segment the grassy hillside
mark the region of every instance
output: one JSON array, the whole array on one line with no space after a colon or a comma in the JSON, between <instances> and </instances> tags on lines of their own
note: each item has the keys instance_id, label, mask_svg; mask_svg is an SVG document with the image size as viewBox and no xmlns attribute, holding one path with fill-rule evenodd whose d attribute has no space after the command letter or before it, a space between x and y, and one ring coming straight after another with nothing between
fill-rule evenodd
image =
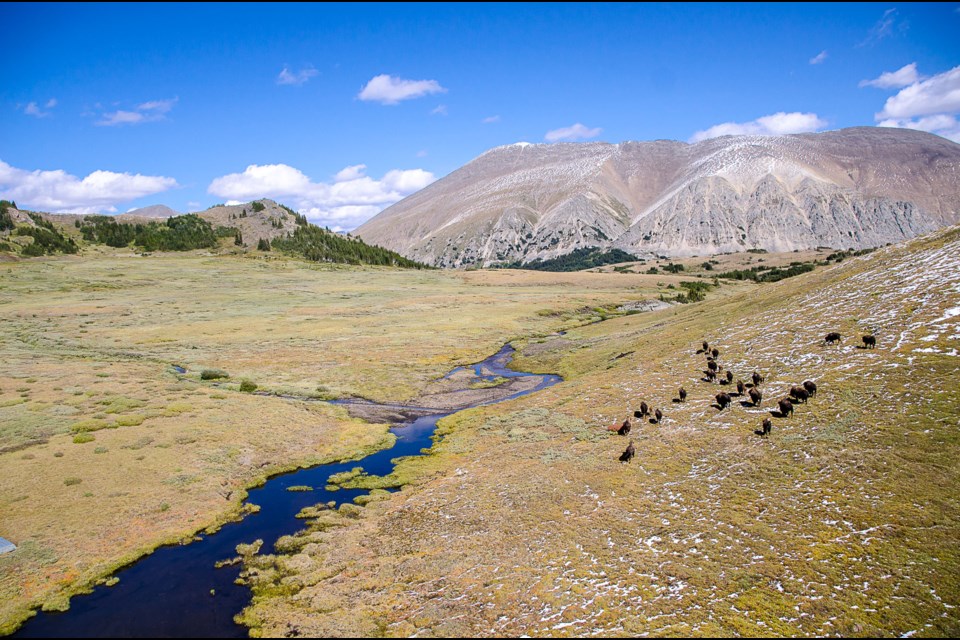
<instances>
[{"instance_id":1,"label":"grassy hillside","mask_svg":"<svg viewBox=\"0 0 960 640\"><path fill-rule=\"evenodd\" d=\"M960 631L960 434L957 427L960 402L960 231L955 229L736 295L582 327L562 336L522 341L520 368L563 373L567 382L533 396L457 414L440 423L444 436L427 456L401 463L394 480L408 486L359 510L323 513L306 533L281 541L285 555L253 558L246 566L257 597L242 617L256 635L529 636L639 635L672 636L956 636ZM744 380L755 370L765 375L762 406L713 407L720 386L703 381L706 360L696 352L704 339L720 350L720 363ZM808 378L819 385L819 393L787 418L771 415L777 399ZM634 419L634 430L626 439L604 429L629 417L643 400L665 411L661 425ZM630 464L617 461L631 438L638 454ZM844 334L841 345L825 345L823 337L833 330ZM877 349L861 349L860 335L875 334ZM768 416L774 424L769 438L754 434ZM682 384L690 394L686 404L672 402Z\"/></svg>"}]
</instances>

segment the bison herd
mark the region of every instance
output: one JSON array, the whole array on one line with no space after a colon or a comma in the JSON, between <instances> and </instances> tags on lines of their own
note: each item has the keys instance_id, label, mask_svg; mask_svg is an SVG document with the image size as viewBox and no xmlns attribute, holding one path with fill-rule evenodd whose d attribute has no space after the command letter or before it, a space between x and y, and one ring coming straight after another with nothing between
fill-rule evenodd
<instances>
[{"instance_id":1,"label":"bison herd","mask_svg":"<svg viewBox=\"0 0 960 640\"><path fill-rule=\"evenodd\" d=\"M760 407L763 397L761 386L765 380L759 372L754 371L751 376L752 384L745 384L741 379L736 382L736 394L729 392L722 392L715 395L716 406L721 412L732 404L734 395L742 398L746 392L750 403L742 402L744 406ZM800 385L792 386L788 396L777 401L777 411L770 413L776 417L785 418L793 414L796 405L806 402L817 394L818 386L813 380L806 380ZM708 342L704 341L698 354L706 354L706 367L703 380L711 383L717 381L720 373L725 368L719 362L720 351L716 348L711 349ZM772 432L772 421L768 417L763 420L761 429L755 431L757 435L766 436ZM632 439L629 445L620 458L620 462L628 462L635 456L635 447ZM650 408L646 402L641 402L640 409L634 412L634 417L642 419L650 414ZM837 332L829 332L824 339L825 344L841 343L842 335ZM872 335L862 335L863 348L876 348L876 338ZM632 427L627 419L619 428L615 426L609 429L615 430L621 435L627 435ZM733 372L727 369L719 384L732 385L735 377ZM673 402L685 402L688 394L682 385L679 389L679 399ZM653 422L659 424L663 416L661 409L655 409Z\"/></svg>"}]
</instances>

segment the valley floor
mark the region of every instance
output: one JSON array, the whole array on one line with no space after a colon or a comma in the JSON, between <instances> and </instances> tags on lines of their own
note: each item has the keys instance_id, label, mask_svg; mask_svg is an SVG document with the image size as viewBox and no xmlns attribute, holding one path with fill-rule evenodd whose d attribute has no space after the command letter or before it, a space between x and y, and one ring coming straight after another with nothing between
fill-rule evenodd
<instances>
[{"instance_id":1,"label":"valley floor","mask_svg":"<svg viewBox=\"0 0 960 640\"><path fill-rule=\"evenodd\" d=\"M283 259L190 254L143 257L120 251L0 264L0 535L18 545L16 552L0 555L0 634L14 629L34 608L63 609L71 596L108 577L114 569L162 544L181 540L238 514L245 490L272 474L317 462L359 457L392 441L386 425L351 420L344 409L321 403L240 392L243 379L272 394L316 398L352 396L391 401L410 401L453 367L481 360L509 340L579 326L610 314L618 304L656 297L680 278L618 274L460 273L324 266ZM201 380L202 372L220 369L230 378Z\"/></svg>"},{"instance_id":2,"label":"valley floor","mask_svg":"<svg viewBox=\"0 0 960 640\"><path fill-rule=\"evenodd\" d=\"M648 314L632 315L518 343L517 368L561 373L568 381L532 396L493 407L463 411L439 423L443 436L428 455L403 462L397 472L410 481L404 490L354 513L321 512L308 531L281 541L282 555L248 558L246 571L256 597L242 617L258 636L585 636L589 635L726 636L955 636L960 634L960 384L960 231L955 229L743 293ZM705 358L696 352L704 339L720 350L720 363L746 381L754 370L764 374L762 405L754 408L741 396L721 412L713 396L726 387L704 381ZM816 380L819 393L787 418L773 412L776 402L804 380ZM662 424L634 419L631 435L623 438L605 429L633 415L642 400L664 411ZM629 464L617 461L631 439L638 454ZM833 330L845 336L840 345L826 345L823 337ZM770 437L756 435L764 417L774 422ZM876 335L876 349L863 349L862 334ZM686 403L673 401L681 384L690 392Z\"/></svg>"}]
</instances>

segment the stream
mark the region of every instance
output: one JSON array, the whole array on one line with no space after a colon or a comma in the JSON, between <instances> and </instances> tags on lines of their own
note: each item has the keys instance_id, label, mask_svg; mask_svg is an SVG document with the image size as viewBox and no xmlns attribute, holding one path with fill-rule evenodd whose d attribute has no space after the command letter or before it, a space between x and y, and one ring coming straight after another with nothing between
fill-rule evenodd
<instances>
[{"instance_id":1,"label":"stream","mask_svg":"<svg viewBox=\"0 0 960 640\"><path fill-rule=\"evenodd\" d=\"M504 385L489 391L490 397L478 400L475 393L466 393L473 401L433 413L424 408L353 401L342 402L352 414L354 408L375 409L382 406L394 415L398 406L407 409L408 421L399 422L390 430L398 437L395 445L359 460L321 465L272 477L263 486L249 490L247 502L261 506L261 510L189 544L162 547L114 574L120 581L112 587L97 586L91 594L72 597L67 612L41 612L26 622L12 637L247 637L247 629L232 620L250 601L250 589L233 583L241 571L241 564L214 569L215 562L237 556L236 545L264 540L260 553L271 554L277 539L304 529L304 522L295 517L302 508L331 501L340 505L368 492L362 489L342 489L332 492L324 489L329 476L361 466L370 475L386 475L393 471L395 458L418 455L433 444L431 439L439 419L466 408L506 401L559 383L560 376L523 373L507 369L515 350L507 344L499 352L472 366L455 368L442 379L446 380L455 374L472 376L474 382L491 380L499 376L507 379ZM510 394L509 386L516 378L540 378L539 382ZM288 486L308 485L316 488L309 492L290 492Z\"/></svg>"}]
</instances>

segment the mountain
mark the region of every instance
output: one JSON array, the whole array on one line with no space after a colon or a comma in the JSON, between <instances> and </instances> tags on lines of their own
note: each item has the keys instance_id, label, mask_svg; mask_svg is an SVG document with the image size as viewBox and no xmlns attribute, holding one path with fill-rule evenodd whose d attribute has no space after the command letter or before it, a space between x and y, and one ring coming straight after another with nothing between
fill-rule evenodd
<instances>
[{"instance_id":1,"label":"mountain","mask_svg":"<svg viewBox=\"0 0 960 640\"><path fill-rule=\"evenodd\" d=\"M129 211L123 214L116 216L116 218L122 220L128 218L141 218L164 219L180 215L180 213L164 205L150 205L152 206L143 207Z\"/></svg>"},{"instance_id":2,"label":"mountain","mask_svg":"<svg viewBox=\"0 0 960 640\"><path fill-rule=\"evenodd\" d=\"M904 129L861 127L821 133L777 136L726 136L692 144L674 141L540 144L519 143L492 149L442 179L390 207L355 231L363 239L432 265L451 267L553 258L583 247L610 247L641 255L687 256L759 249L786 251L822 246L860 249L908 239L960 220L960 145L928 133Z\"/></svg>"}]
</instances>

